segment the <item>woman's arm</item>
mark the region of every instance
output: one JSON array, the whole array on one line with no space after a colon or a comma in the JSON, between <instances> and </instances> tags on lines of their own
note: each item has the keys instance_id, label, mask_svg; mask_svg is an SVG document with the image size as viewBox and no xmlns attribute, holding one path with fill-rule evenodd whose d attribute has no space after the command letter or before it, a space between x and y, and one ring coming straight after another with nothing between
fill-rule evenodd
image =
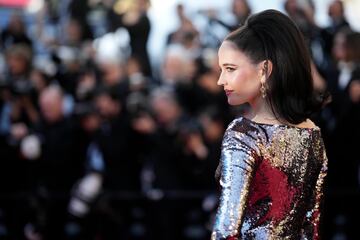
<instances>
[{"instance_id":1,"label":"woman's arm","mask_svg":"<svg viewBox=\"0 0 360 240\"><path fill-rule=\"evenodd\" d=\"M222 189L221 193L220 202L216 217L212 235L212 240L228 239L237 239L240 235L240 228L242 223L252 177L254 172L256 157L256 151L250 146L253 144L248 144L249 141L255 141L244 133L240 133L233 130L226 130L222 147L221 162L221 173L220 184Z\"/></svg>"}]
</instances>

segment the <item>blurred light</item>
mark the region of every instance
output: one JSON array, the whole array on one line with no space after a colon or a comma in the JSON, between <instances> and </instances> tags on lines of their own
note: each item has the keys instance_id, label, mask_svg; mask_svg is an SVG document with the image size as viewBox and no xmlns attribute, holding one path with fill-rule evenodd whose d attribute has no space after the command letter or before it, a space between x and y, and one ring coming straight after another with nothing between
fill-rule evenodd
<instances>
[{"instance_id":1,"label":"blurred light","mask_svg":"<svg viewBox=\"0 0 360 240\"><path fill-rule=\"evenodd\" d=\"M34 135L25 136L21 143L20 148L21 152L25 158L30 160L34 160L39 158L41 154L41 145L40 141L38 137Z\"/></svg>"},{"instance_id":2,"label":"blurred light","mask_svg":"<svg viewBox=\"0 0 360 240\"><path fill-rule=\"evenodd\" d=\"M44 3L44 0L27 0L28 2L28 6L27 4L26 11L29 13L36 13L40 11L43 7Z\"/></svg>"},{"instance_id":3,"label":"blurred light","mask_svg":"<svg viewBox=\"0 0 360 240\"><path fill-rule=\"evenodd\" d=\"M345 14L352 28L353 27L355 31L360 31L360 13L359 15L360 9L360 0L345 0L347 1L343 1L345 6Z\"/></svg>"},{"instance_id":4,"label":"blurred light","mask_svg":"<svg viewBox=\"0 0 360 240\"><path fill-rule=\"evenodd\" d=\"M100 62L117 62L122 63L128 57L129 53L128 54L129 48L130 38L128 33L124 28L119 28L116 32L112 33L108 33L99 38L95 39L93 46L96 50L97 54L97 60Z\"/></svg>"}]
</instances>

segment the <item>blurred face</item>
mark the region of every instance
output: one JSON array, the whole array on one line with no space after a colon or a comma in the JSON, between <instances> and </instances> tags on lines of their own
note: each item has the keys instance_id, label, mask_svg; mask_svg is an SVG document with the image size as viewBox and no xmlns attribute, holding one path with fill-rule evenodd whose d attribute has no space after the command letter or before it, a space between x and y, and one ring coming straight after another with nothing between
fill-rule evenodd
<instances>
[{"instance_id":1,"label":"blurred face","mask_svg":"<svg viewBox=\"0 0 360 240\"><path fill-rule=\"evenodd\" d=\"M81 125L85 131L90 132L90 133L96 131L99 127L101 122L99 116L95 114L91 114L85 117L81 120Z\"/></svg>"},{"instance_id":2,"label":"blurred face","mask_svg":"<svg viewBox=\"0 0 360 240\"><path fill-rule=\"evenodd\" d=\"M334 1L329 7L328 13L330 17L335 18L333 19L340 18L344 15L343 14L342 3L339 1Z\"/></svg>"},{"instance_id":3,"label":"blurred face","mask_svg":"<svg viewBox=\"0 0 360 240\"><path fill-rule=\"evenodd\" d=\"M140 11L145 11L143 12L147 11L150 6L150 4L149 0L138 0L137 5L138 3L138 7Z\"/></svg>"},{"instance_id":4,"label":"blurred face","mask_svg":"<svg viewBox=\"0 0 360 240\"><path fill-rule=\"evenodd\" d=\"M249 11L248 6L245 0L234 0L233 3L233 10L236 15L241 16L245 16L249 14Z\"/></svg>"},{"instance_id":5,"label":"blurred face","mask_svg":"<svg viewBox=\"0 0 360 240\"><path fill-rule=\"evenodd\" d=\"M111 97L105 94L104 94L96 97L95 103L98 110L101 116L106 118L110 118L114 116L117 116L120 112L120 102L117 101L112 99Z\"/></svg>"},{"instance_id":6,"label":"blurred face","mask_svg":"<svg viewBox=\"0 0 360 240\"><path fill-rule=\"evenodd\" d=\"M40 106L42 114L47 122L51 123L56 122L62 119L63 115L63 99L61 94L55 90L51 89L45 89L40 96Z\"/></svg>"},{"instance_id":7,"label":"blurred face","mask_svg":"<svg viewBox=\"0 0 360 240\"><path fill-rule=\"evenodd\" d=\"M42 77L41 73L36 70L34 70L31 72L30 79L31 81L33 86L35 87L36 91L40 92L45 88L47 83L43 76Z\"/></svg>"},{"instance_id":8,"label":"blurred face","mask_svg":"<svg viewBox=\"0 0 360 240\"><path fill-rule=\"evenodd\" d=\"M297 0L287 0L285 4L286 11L291 14L294 14L297 10L298 9Z\"/></svg>"},{"instance_id":9,"label":"blurred face","mask_svg":"<svg viewBox=\"0 0 360 240\"><path fill-rule=\"evenodd\" d=\"M253 64L249 58L242 52L236 48L234 44L228 41L224 41L221 46L218 53L219 61L219 65L221 69L221 73L218 81L218 85L223 86L228 99L228 103L231 105L237 105L245 103L251 103L257 100L260 96L260 92L261 68L257 64Z\"/></svg>"},{"instance_id":10,"label":"blurred face","mask_svg":"<svg viewBox=\"0 0 360 240\"><path fill-rule=\"evenodd\" d=\"M176 56L167 56L165 60L162 71L163 71L163 76L166 82L167 81L174 81L180 78L182 78L182 71L184 68L184 63L182 59Z\"/></svg>"},{"instance_id":11,"label":"blurred face","mask_svg":"<svg viewBox=\"0 0 360 240\"><path fill-rule=\"evenodd\" d=\"M82 37L82 28L80 24L76 21L72 20L71 19L68 23L66 30L68 38L70 43L74 43L75 44L80 42Z\"/></svg>"},{"instance_id":12,"label":"blurred face","mask_svg":"<svg viewBox=\"0 0 360 240\"><path fill-rule=\"evenodd\" d=\"M21 16L17 15L13 15L10 20L9 27L13 33L23 33L24 31L24 24L22 19Z\"/></svg>"},{"instance_id":13,"label":"blurred face","mask_svg":"<svg viewBox=\"0 0 360 240\"><path fill-rule=\"evenodd\" d=\"M342 33L338 33L335 37L332 51L333 53L334 58L338 61L345 61L347 60L347 56L346 41L345 37Z\"/></svg>"},{"instance_id":14,"label":"blurred face","mask_svg":"<svg viewBox=\"0 0 360 240\"><path fill-rule=\"evenodd\" d=\"M155 97L152 101L151 103L157 119L159 123L164 124L168 124L176 120L179 114L179 110L177 105L173 100L161 97Z\"/></svg>"},{"instance_id":15,"label":"blurred face","mask_svg":"<svg viewBox=\"0 0 360 240\"><path fill-rule=\"evenodd\" d=\"M8 57L7 62L8 60L9 71L14 75L20 75L25 73L28 65L26 60L20 56L14 55L15 54L10 54Z\"/></svg>"},{"instance_id":16,"label":"blurred face","mask_svg":"<svg viewBox=\"0 0 360 240\"><path fill-rule=\"evenodd\" d=\"M102 70L102 79L106 86L107 85L112 85L116 84L121 80L124 75L123 68L117 63L104 63L100 65L100 69Z\"/></svg>"},{"instance_id":17,"label":"blurred face","mask_svg":"<svg viewBox=\"0 0 360 240\"><path fill-rule=\"evenodd\" d=\"M130 58L127 63L126 67L127 75L130 76L133 74L140 73L142 72L141 65L139 61L140 60L138 60L134 58Z\"/></svg>"}]
</instances>

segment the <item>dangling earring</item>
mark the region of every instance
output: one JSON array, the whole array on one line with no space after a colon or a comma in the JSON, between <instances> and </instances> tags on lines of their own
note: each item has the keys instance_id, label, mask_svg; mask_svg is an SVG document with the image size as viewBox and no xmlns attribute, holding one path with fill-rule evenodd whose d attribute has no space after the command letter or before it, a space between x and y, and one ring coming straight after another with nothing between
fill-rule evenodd
<instances>
[{"instance_id":1,"label":"dangling earring","mask_svg":"<svg viewBox=\"0 0 360 240\"><path fill-rule=\"evenodd\" d=\"M263 82L261 82L260 93L261 91L262 98L266 98L266 94L267 96L266 91L265 83Z\"/></svg>"},{"instance_id":2,"label":"dangling earring","mask_svg":"<svg viewBox=\"0 0 360 240\"><path fill-rule=\"evenodd\" d=\"M262 98L266 98L267 92L266 94L266 90L265 83L263 82L261 82L260 93L261 91ZM268 65L268 61L265 61L264 64L264 74L266 77L267 78Z\"/></svg>"}]
</instances>

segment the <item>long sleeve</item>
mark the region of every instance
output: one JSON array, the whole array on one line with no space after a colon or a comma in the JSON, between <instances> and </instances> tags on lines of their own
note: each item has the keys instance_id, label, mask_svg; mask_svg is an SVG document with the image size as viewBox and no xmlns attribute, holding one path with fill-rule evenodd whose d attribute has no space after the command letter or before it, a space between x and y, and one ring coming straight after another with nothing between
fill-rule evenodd
<instances>
[{"instance_id":1,"label":"long sleeve","mask_svg":"<svg viewBox=\"0 0 360 240\"><path fill-rule=\"evenodd\" d=\"M326 175L327 175L327 159L325 155L321 170L316 183L315 190L315 196L314 201L312 207L313 208L309 210L306 215L305 222L310 228L311 229L305 233L308 235L307 238L311 239L316 240L320 239L319 233L320 215L321 210L320 212L321 205L323 198L323 187Z\"/></svg>"},{"instance_id":2,"label":"long sleeve","mask_svg":"<svg viewBox=\"0 0 360 240\"><path fill-rule=\"evenodd\" d=\"M220 167L220 178L221 194L219 206L217 212L211 240L232 239L237 239L240 235L240 230L243 220L244 213L246 206L251 181L254 173L256 158L256 152L254 149L254 141L253 137L241 132L230 129L225 132L222 148Z\"/></svg>"}]
</instances>

